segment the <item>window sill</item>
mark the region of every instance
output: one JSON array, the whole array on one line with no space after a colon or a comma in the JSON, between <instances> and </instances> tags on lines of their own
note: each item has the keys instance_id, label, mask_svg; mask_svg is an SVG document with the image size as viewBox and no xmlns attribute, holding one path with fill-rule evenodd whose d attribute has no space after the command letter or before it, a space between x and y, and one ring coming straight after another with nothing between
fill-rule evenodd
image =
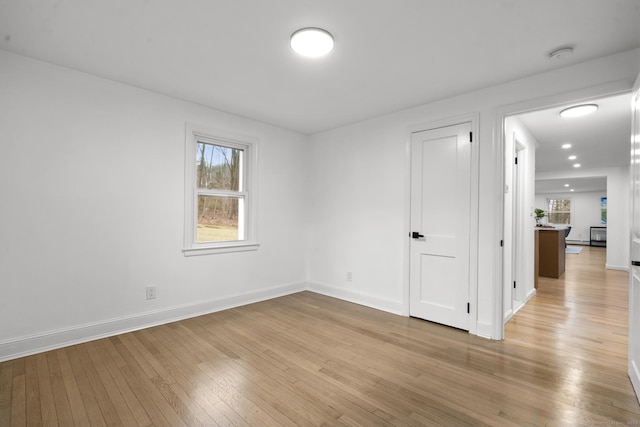
<instances>
[{"instance_id":1,"label":"window sill","mask_svg":"<svg viewBox=\"0 0 640 427\"><path fill-rule=\"evenodd\" d=\"M233 242L212 246L208 246L185 248L182 251L185 257L215 254L226 253L253 251L258 250L260 243L256 242L243 242L241 243Z\"/></svg>"}]
</instances>

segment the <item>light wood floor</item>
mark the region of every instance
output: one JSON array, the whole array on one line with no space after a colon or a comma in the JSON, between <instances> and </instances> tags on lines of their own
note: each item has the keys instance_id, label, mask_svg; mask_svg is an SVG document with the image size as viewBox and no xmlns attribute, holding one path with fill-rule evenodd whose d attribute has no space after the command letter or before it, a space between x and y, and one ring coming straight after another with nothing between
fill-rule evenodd
<instances>
[{"instance_id":1,"label":"light wood floor","mask_svg":"<svg viewBox=\"0 0 640 427\"><path fill-rule=\"evenodd\" d=\"M392 315L308 292L19 359L0 364L0 426L45 425L203 426L228 425L492 425L497 426L520 425L640 425L640 409L627 377L627 273L604 270L604 249L586 248L581 255L567 255L567 272L562 280L541 279L538 295L508 323L505 342L491 341L420 320Z\"/></svg>"}]
</instances>

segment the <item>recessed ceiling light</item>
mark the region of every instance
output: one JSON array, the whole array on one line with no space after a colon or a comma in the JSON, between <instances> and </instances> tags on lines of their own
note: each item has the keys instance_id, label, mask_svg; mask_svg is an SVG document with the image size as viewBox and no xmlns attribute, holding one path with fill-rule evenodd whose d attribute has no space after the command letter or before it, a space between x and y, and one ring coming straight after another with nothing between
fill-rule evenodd
<instances>
[{"instance_id":1,"label":"recessed ceiling light","mask_svg":"<svg viewBox=\"0 0 640 427\"><path fill-rule=\"evenodd\" d=\"M581 167L581 164L577 163L573 165L574 168L578 168Z\"/></svg>"},{"instance_id":2,"label":"recessed ceiling light","mask_svg":"<svg viewBox=\"0 0 640 427\"><path fill-rule=\"evenodd\" d=\"M576 155L572 155L567 158L570 160L574 160L578 157Z\"/></svg>"},{"instance_id":3,"label":"recessed ceiling light","mask_svg":"<svg viewBox=\"0 0 640 427\"><path fill-rule=\"evenodd\" d=\"M562 145L561 148L564 149L568 149L572 147L572 145L568 143L566 143Z\"/></svg>"},{"instance_id":4,"label":"recessed ceiling light","mask_svg":"<svg viewBox=\"0 0 640 427\"><path fill-rule=\"evenodd\" d=\"M327 54L334 48L334 40L332 35L327 31L320 28L309 27L297 30L291 35L290 44L292 49L297 53L303 56L310 57L319 57Z\"/></svg>"},{"instance_id":5,"label":"recessed ceiling light","mask_svg":"<svg viewBox=\"0 0 640 427\"><path fill-rule=\"evenodd\" d=\"M568 187L571 185L569 184L564 184L564 187Z\"/></svg>"},{"instance_id":6,"label":"recessed ceiling light","mask_svg":"<svg viewBox=\"0 0 640 427\"><path fill-rule=\"evenodd\" d=\"M574 189L570 189L570 192L574 192Z\"/></svg>"},{"instance_id":7,"label":"recessed ceiling light","mask_svg":"<svg viewBox=\"0 0 640 427\"><path fill-rule=\"evenodd\" d=\"M598 108L598 104L581 104L583 105L578 105L566 108L559 112L561 117L569 118L583 116L595 112Z\"/></svg>"}]
</instances>

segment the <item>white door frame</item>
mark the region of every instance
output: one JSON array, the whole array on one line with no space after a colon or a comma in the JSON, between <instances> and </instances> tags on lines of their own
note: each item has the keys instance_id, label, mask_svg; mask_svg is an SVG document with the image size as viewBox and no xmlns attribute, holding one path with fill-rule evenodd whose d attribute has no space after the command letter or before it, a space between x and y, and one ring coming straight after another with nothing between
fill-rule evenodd
<instances>
[{"instance_id":1,"label":"white door frame","mask_svg":"<svg viewBox=\"0 0 640 427\"><path fill-rule=\"evenodd\" d=\"M521 137L514 132L510 141L509 151L505 148L505 157L508 151L511 156L505 160L506 168L511 168L509 183L505 174L506 185L504 191L505 208L504 243L503 249L505 259L503 277L503 295L505 299L503 309L503 322L507 323L520 308L524 305L525 299L522 294L523 283L521 279L523 260L526 254L519 251L519 243L523 240L524 228L528 222L520 219L524 215L523 202L522 198L524 194L524 169L528 162L529 153L525 148L524 144L520 141ZM519 284L517 288L512 287L515 281ZM511 206L506 206L507 200L511 200ZM514 159L519 159L516 166ZM507 262L511 255L511 263ZM520 305L515 305L516 300Z\"/></svg>"},{"instance_id":2,"label":"white door frame","mask_svg":"<svg viewBox=\"0 0 640 427\"><path fill-rule=\"evenodd\" d=\"M640 138L638 134L640 130L640 74L636 80L632 93L632 113L631 166L630 172L631 178L632 205L630 222L631 228L630 238L629 289L629 305L628 372L636 397L640 402L640 354L638 354L638 346L640 338L638 336L639 321L638 292L638 281L640 254L636 231L639 214L636 210L638 206L637 181L640 166L636 162L638 157L637 148Z\"/></svg>"},{"instance_id":3,"label":"white door frame","mask_svg":"<svg viewBox=\"0 0 640 427\"><path fill-rule=\"evenodd\" d=\"M410 310L410 254L411 240L410 236L411 228L411 142L413 133L465 123L471 123L473 138L471 146L471 190L470 213L471 219L469 232L470 238L469 269L470 278L469 283L469 298L470 304L469 333L477 335L477 327L478 283L478 243L479 225L477 220L479 212L479 188L478 183L479 179L479 113L471 113L471 114L420 123L407 127L405 132L406 138L405 145L406 149L405 168L405 218L404 231L406 238L403 254L404 258L403 277L404 284L403 299L403 315L409 316Z\"/></svg>"},{"instance_id":4,"label":"white door frame","mask_svg":"<svg viewBox=\"0 0 640 427\"><path fill-rule=\"evenodd\" d=\"M506 117L538 110L556 107L571 103L587 102L593 99L630 93L632 89L632 83L625 80L602 85L595 86L583 89L530 100L497 108L494 120L494 133L496 145L495 160L502 173L497 174L496 189L502 194L501 205L497 212L499 222L496 230L499 235L496 240L499 241L503 239L505 223L504 219L505 197L504 199L505 168L511 165L505 164L505 145L506 137L504 131ZM504 323L503 319L504 307L503 297L504 287L503 267L505 262L512 263L511 259L505 261L503 252L503 256L497 258L496 272L501 276L494 286L493 300L494 304L493 311L494 315L493 324L494 329L492 338L500 340L504 339Z\"/></svg>"}]
</instances>

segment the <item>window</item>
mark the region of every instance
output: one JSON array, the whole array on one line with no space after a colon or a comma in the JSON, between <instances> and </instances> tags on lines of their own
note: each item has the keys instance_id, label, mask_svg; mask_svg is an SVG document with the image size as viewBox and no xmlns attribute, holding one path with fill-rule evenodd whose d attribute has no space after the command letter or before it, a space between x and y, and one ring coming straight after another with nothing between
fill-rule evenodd
<instances>
[{"instance_id":1,"label":"window","mask_svg":"<svg viewBox=\"0 0 640 427\"><path fill-rule=\"evenodd\" d=\"M252 139L217 131L202 131L187 125L185 173L185 247L183 251L186 256L214 253L253 250L257 249L255 212L256 186L254 181L256 164L256 143Z\"/></svg>"},{"instance_id":2,"label":"window","mask_svg":"<svg viewBox=\"0 0 640 427\"><path fill-rule=\"evenodd\" d=\"M554 224L571 224L571 199L547 199L548 211L548 222Z\"/></svg>"}]
</instances>

